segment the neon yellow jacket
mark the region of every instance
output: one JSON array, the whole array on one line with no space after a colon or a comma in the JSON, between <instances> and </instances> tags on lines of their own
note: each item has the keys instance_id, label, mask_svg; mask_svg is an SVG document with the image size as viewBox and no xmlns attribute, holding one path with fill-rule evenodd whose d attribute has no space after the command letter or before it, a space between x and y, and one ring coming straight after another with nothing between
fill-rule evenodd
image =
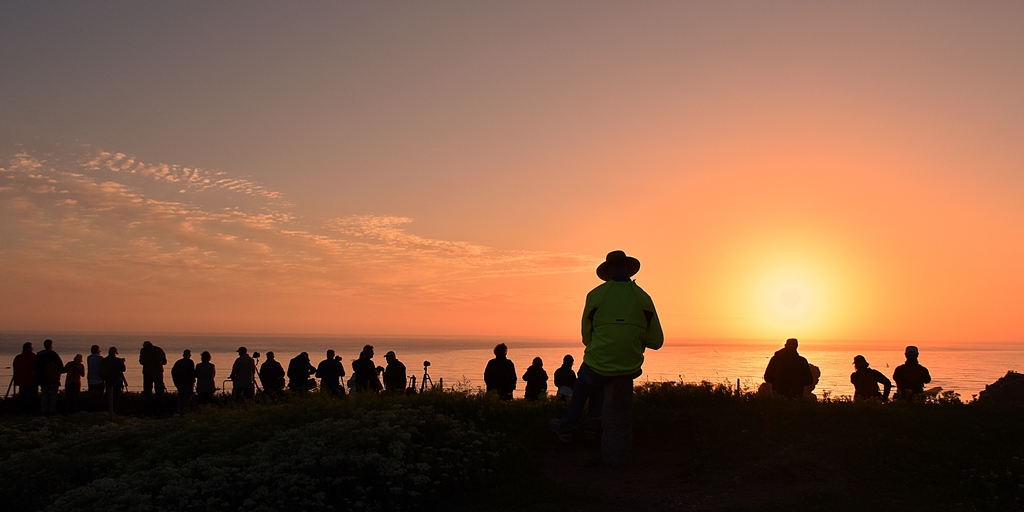
<instances>
[{"instance_id":1,"label":"neon yellow jacket","mask_svg":"<svg viewBox=\"0 0 1024 512\"><path fill-rule=\"evenodd\" d=\"M663 345L664 335L651 297L633 281L607 281L588 293L582 320L582 335L585 348L584 361L592 370L601 375L610 376L630 375L641 369L646 348L657 350Z\"/></svg>"}]
</instances>

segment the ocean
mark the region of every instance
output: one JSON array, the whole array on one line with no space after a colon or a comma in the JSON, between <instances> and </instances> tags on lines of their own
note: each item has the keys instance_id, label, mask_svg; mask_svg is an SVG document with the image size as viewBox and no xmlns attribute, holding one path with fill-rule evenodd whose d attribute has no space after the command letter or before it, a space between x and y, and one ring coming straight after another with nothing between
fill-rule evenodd
<instances>
[{"instance_id":1,"label":"ocean","mask_svg":"<svg viewBox=\"0 0 1024 512\"><path fill-rule=\"evenodd\" d=\"M279 335L180 335L0 333L0 383L10 383L12 374L11 363L25 341L32 341L38 353L45 338L54 340L54 347L66 363L79 353L86 357L92 344L100 345L104 357L109 346L116 346L126 361L129 390L139 391L143 382L137 355L145 339L165 349L168 361L164 381L171 389L170 366L189 348L198 363L201 351L209 351L216 366L218 386L227 377L239 346L247 346L249 353L260 352L262 365L267 351L272 351L285 368L289 360L302 351L308 352L314 365L324 358L325 351L332 348L341 356L347 372L351 373L351 362L366 344L375 346L375 364L385 366L383 355L391 349L407 367L409 375L422 379L425 361L430 361L429 374L434 383L476 389L483 387L483 371L496 343L506 343L520 377L535 357L541 357L550 378L567 353L576 359L575 368L582 362L583 346L578 340L504 337L283 336ZM780 349L784 341L706 341L669 339L660 351L647 350L643 375L636 381L726 382L753 390L761 384L765 366L775 350ZM966 343L918 343L921 364L929 368L933 380L929 386L957 391L966 401L1010 370L1024 370L1024 346L1018 344ZM904 362L902 343L859 343L801 340L799 352L822 371L815 393L818 397L827 392L832 396L853 395L853 388L849 381L854 355L863 354L873 367L890 377L895 367ZM522 396L524 384L520 384L515 396ZM549 392L554 393L553 386L549 380Z\"/></svg>"}]
</instances>

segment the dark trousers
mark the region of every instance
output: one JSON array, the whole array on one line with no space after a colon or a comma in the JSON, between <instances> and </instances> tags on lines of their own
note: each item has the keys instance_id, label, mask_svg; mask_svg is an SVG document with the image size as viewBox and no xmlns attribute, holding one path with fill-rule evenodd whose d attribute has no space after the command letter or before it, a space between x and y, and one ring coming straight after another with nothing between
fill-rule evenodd
<instances>
[{"instance_id":1,"label":"dark trousers","mask_svg":"<svg viewBox=\"0 0 1024 512\"><path fill-rule=\"evenodd\" d=\"M39 399L38 386L18 386L19 408L21 412L27 414L32 413L38 410Z\"/></svg>"},{"instance_id":2,"label":"dark trousers","mask_svg":"<svg viewBox=\"0 0 1024 512\"><path fill-rule=\"evenodd\" d=\"M116 413L119 406L122 390L120 383L116 384L108 384L105 386L108 415L112 415Z\"/></svg>"},{"instance_id":3,"label":"dark trousers","mask_svg":"<svg viewBox=\"0 0 1024 512\"><path fill-rule=\"evenodd\" d=\"M198 402L201 404L207 404L212 402L214 392L212 390L208 392L198 392L197 395Z\"/></svg>"},{"instance_id":4,"label":"dark trousers","mask_svg":"<svg viewBox=\"0 0 1024 512\"><path fill-rule=\"evenodd\" d=\"M164 393L165 387L163 380L163 373L158 374L148 375L144 373L143 386L143 394L148 395L153 393L154 389L158 397Z\"/></svg>"},{"instance_id":5,"label":"dark trousers","mask_svg":"<svg viewBox=\"0 0 1024 512\"><path fill-rule=\"evenodd\" d=\"M104 384L100 383L101 384L88 384L88 392L90 407L91 412L98 412L103 410L104 406L103 402L104 396Z\"/></svg>"},{"instance_id":6,"label":"dark trousers","mask_svg":"<svg viewBox=\"0 0 1024 512\"><path fill-rule=\"evenodd\" d=\"M80 409L79 404L81 388L81 384L77 385L72 384L67 386L65 390L67 402L66 409L67 412L78 412Z\"/></svg>"},{"instance_id":7,"label":"dark trousers","mask_svg":"<svg viewBox=\"0 0 1024 512\"><path fill-rule=\"evenodd\" d=\"M193 388L188 388L184 389L180 388L177 389L178 397L178 411L183 414L189 410L193 393Z\"/></svg>"},{"instance_id":8,"label":"dark trousers","mask_svg":"<svg viewBox=\"0 0 1024 512\"><path fill-rule=\"evenodd\" d=\"M254 396L254 388L248 387L240 388L242 387L233 387L232 392L232 396L237 399L252 399Z\"/></svg>"},{"instance_id":9,"label":"dark trousers","mask_svg":"<svg viewBox=\"0 0 1024 512\"><path fill-rule=\"evenodd\" d=\"M40 386L41 409L42 413L47 415L56 413L57 398L57 394L59 387L59 383L51 383Z\"/></svg>"}]
</instances>

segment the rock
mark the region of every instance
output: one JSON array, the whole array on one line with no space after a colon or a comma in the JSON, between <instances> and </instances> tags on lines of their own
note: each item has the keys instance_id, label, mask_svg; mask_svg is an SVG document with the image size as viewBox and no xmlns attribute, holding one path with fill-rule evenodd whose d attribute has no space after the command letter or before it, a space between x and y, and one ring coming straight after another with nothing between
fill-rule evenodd
<instances>
[{"instance_id":1,"label":"rock","mask_svg":"<svg viewBox=\"0 0 1024 512\"><path fill-rule=\"evenodd\" d=\"M986 386L985 390L979 393L978 400L985 403L1024 405L1024 374L1013 371L1009 371L1006 375L995 382Z\"/></svg>"}]
</instances>

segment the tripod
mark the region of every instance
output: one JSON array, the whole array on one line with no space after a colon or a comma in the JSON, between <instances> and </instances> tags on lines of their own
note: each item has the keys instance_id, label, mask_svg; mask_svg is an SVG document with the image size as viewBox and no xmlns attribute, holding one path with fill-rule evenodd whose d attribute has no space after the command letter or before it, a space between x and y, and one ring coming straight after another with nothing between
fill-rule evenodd
<instances>
[{"instance_id":1,"label":"tripod","mask_svg":"<svg viewBox=\"0 0 1024 512\"><path fill-rule=\"evenodd\" d=\"M430 365L429 361L424 361L424 371L422 379L420 385L420 393L423 393L424 389L432 389L434 386L433 382L427 370ZM428 382L431 384L429 388L426 387Z\"/></svg>"}]
</instances>

